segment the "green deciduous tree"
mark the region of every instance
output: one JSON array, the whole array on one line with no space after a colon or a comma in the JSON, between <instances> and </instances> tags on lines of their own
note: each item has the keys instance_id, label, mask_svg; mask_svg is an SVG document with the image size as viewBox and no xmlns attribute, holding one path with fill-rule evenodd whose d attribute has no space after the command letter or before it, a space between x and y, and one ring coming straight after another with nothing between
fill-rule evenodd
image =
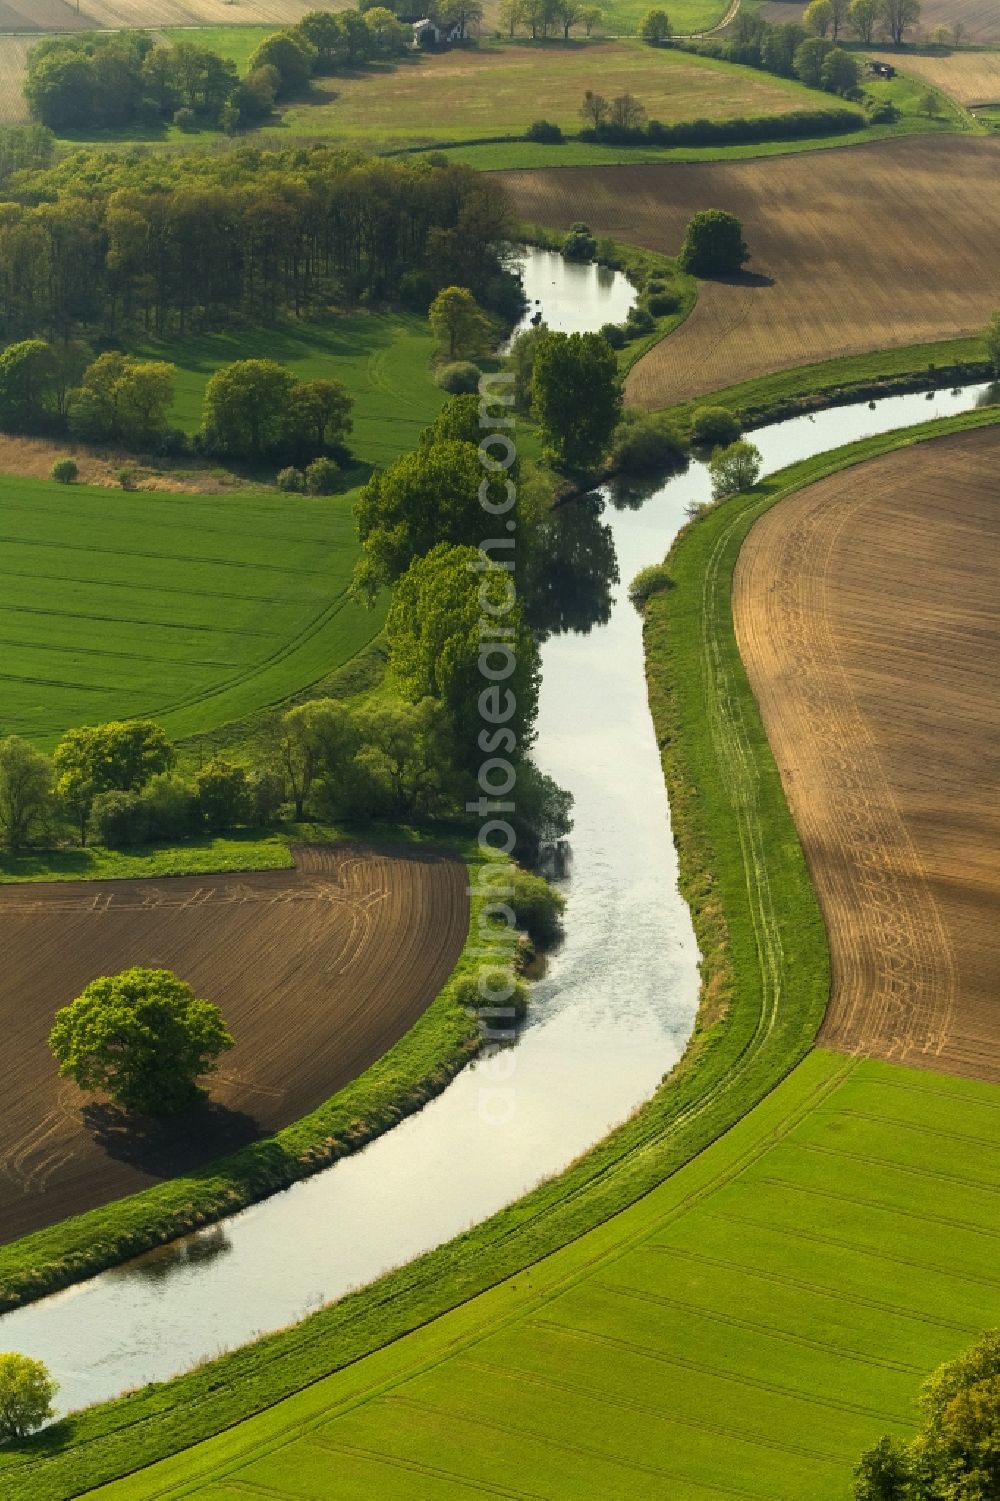
<instances>
[{"instance_id":1,"label":"green deciduous tree","mask_svg":"<svg viewBox=\"0 0 1000 1501\"><path fill-rule=\"evenodd\" d=\"M457 441L470 444L477 448L486 429L481 420L480 398L478 394L463 393L451 397L445 402L434 421L421 434L420 442L422 447L433 446L442 442Z\"/></svg>"},{"instance_id":2,"label":"green deciduous tree","mask_svg":"<svg viewBox=\"0 0 1000 1501\"><path fill-rule=\"evenodd\" d=\"M356 749L356 733L350 710L343 704L329 698L309 701L287 711L275 725L273 735L274 758L286 782L293 802L296 819L301 820L305 815L309 799L315 785L321 778L331 779L342 776Z\"/></svg>"},{"instance_id":3,"label":"green deciduous tree","mask_svg":"<svg viewBox=\"0 0 1000 1501\"><path fill-rule=\"evenodd\" d=\"M991 362L994 376L1000 377L1000 309L993 314L985 333L985 339L987 355Z\"/></svg>"},{"instance_id":4,"label":"green deciduous tree","mask_svg":"<svg viewBox=\"0 0 1000 1501\"><path fill-rule=\"evenodd\" d=\"M756 483L761 471L762 462L761 455L756 446L745 440L739 440L715 452L709 462L713 496L718 499L750 489Z\"/></svg>"},{"instance_id":5,"label":"green deciduous tree","mask_svg":"<svg viewBox=\"0 0 1000 1501\"><path fill-rule=\"evenodd\" d=\"M356 761L383 795L384 811L399 815L414 812L427 813L431 810L446 778L449 757L444 743L446 730L442 706L429 696L415 703L377 700L356 712L355 723L360 745Z\"/></svg>"},{"instance_id":6,"label":"green deciduous tree","mask_svg":"<svg viewBox=\"0 0 1000 1501\"><path fill-rule=\"evenodd\" d=\"M15 852L27 845L36 831L43 825L50 807L53 782L53 768L50 760L21 738L12 736L0 740L0 834L7 848Z\"/></svg>"},{"instance_id":7,"label":"green deciduous tree","mask_svg":"<svg viewBox=\"0 0 1000 1501\"><path fill-rule=\"evenodd\" d=\"M663 44L672 36L672 28L666 11L658 9L652 9L646 14L641 23L640 34L644 41L654 44Z\"/></svg>"},{"instance_id":8,"label":"green deciduous tree","mask_svg":"<svg viewBox=\"0 0 1000 1501\"><path fill-rule=\"evenodd\" d=\"M691 274L703 277L732 275L738 273L751 255L744 239L742 224L736 216L721 210L706 210L695 214L688 224L679 257L682 268Z\"/></svg>"},{"instance_id":9,"label":"green deciduous tree","mask_svg":"<svg viewBox=\"0 0 1000 1501\"><path fill-rule=\"evenodd\" d=\"M809 37L797 48L794 57L794 65L796 76L809 87L820 88L822 84L822 72L823 64L828 54L832 49L832 44L828 39L820 37Z\"/></svg>"},{"instance_id":10,"label":"green deciduous tree","mask_svg":"<svg viewBox=\"0 0 1000 1501\"><path fill-rule=\"evenodd\" d=\"M431 305L428 314L431 328L443 352L451 359L470 357L488 349L493 332L493 323L478 305L471 291L466 287L448 286L438 293Z\"/></svg>"},{"instance_id":11,"label":"green deciduous tree","mask_svg":"<svg viewBox=\"0 0 1000 1501\"><path fill-rule=\"evenodd\" d=\"M531 381L532 409L540 425L544 440L562 467L579 472L592 472L606 455L622 410L622 390L614 351L599 334L548 332L539 342L534 356Z\"/></svg>"},{"instance_id":12,"label":"green deciduous tree","mask_svg":"<svg viewBox=\"0 0 1000 1501\"><path fill-rule=\"evenodd\" d=\"M37 49L32 49L29 59L28 74L24 87L25 100L33 117L57 133L85 127L93 123L97 85L96 75L91 59L80 53L66 49L35 56Z\"/></svg>"},{"instance_id":13,"label":"green deciduous tree","mask_svg":"<svg viewBox=\"0 0 1000 1501\"><path fill-rule=\"evenodd\" d=\"M264 67L275 67L279 78L279 96L283 97L302 90L308 83L317 60L317 51L302 31L287 30L271 34L263 40L249 59L248 72Z\"/></svg>"},{"instance_id":14,"label":"green deciduous tree","mask_svg":"<svg viewBox=\"0 0 1000 1501\"><path fill-rule=\"evenodd\" d=\"M329 379L317 379L306 381L300 381L289 391L288 426L296 447L312 455L320 453L329 446L340 445L350 432L353 425L351 414L353 399L341 382Z\"/></svg>"},{"instance_id":15,"label":"green deciduous tree","mask_svg":"<svg viewBox=\"0 0 1000 1501\"><path fill-rule=\"evenodd\" d=\"M817 36L826 37L830 31L833 20L833 6L830 0L810 0L810 4L806 8L803 15L803 22L810 33Z\"/></svg>"},{"instance_id":16,"label":"green deciduous tree","mask_svg":"<svg viewBox=\"0 0 1000 1501\"><path fill-rule=\"evenodd\" d=\"M939 1368L924 1385L919 1399L924 1421L915 1439L907 1445L886 1436L866 1452L855 1469L855 1501L994 1501L1000 1494L1000 1330L988 1331L967 1353Z\"/></svg>"},{"instance_id":17,"label":"green deciduous tree","mask_svg":"<svg viewBox=\"0 0 1000 1501\"><path fill-rule=\"evenodd\" d=\"M168 770L173 763L173 751L161 727L149 720L134 720L72 729L66 733L54 752L53 763L57 779L56 790L80 828L81 842L85 841L93 800L100 793L141 791L154 775Z\"/></svg>"},{"instance_id":18,"label":"green deciduous tree","mask_svg":"<svg viewBox=\"0 0 1000 1501\"><path fill-rule=\"evenodd\" d=\"M247 821L250 813L249 775L246 767L229 761L222 757L215 757L200 769L194 779L195 801L208 829L215 831L230 829Z\"/></svg>"},{"instance_id":19,"label":"green deciduous tree","mask_svg":"<svg viewBox=\"0 0 1000 1501\"><path fill-rule=\"evenodd\" d=\"M70 432L84 440L98 442L120 441L132 447L140 447L155 442L167 427L169 411L173 401L175 367L169 363L137 361L115 351L100 356L85 370L80 387L69 393L68 414Z\"/></svg>"},{"instance_id":20,"label":"green deciduous tree","mask_svg":"<svg viewBox=\"0 0 1000 1501\"><path fill-rule=\"evenodd\" d=\"M383 472L374 475L362 490L356 509L358 531L364 551L355 574L357 588L372 600L380 587L396 581L416 558L428 552L436 543L463 544L479 543L487 520L478 495L485 476L476 447L465 441L449 440L427 444L401 457Z\"/></svg>"},{"instance_id":21,"label":"green deciduous tree","mask_svg":"<svg viewBox=\"0 0 1000 1501\"><path fill-rule=\"evenodd\" d=\"M43 340L33 339L9 345L0 355L0 427L12 433L43 433L56 416L57 363L51 346Z\"/></svg>"},{"instance_id":22,"label":"green deciduous tree","mask_svg":"<svg viewBox=\"0 0 1000 1501\"><path fill-rule=\"evenodd\" d=\"M490 562L478 548L440 545L414 562L396 586L386 628L391 678L413 703L429 697L440 702L455 765L472 772L485 758L499 756L515 761L531 742L537 707L539 672L537 643L525 623L511 573Z\"/></svg>"},{"instance_id":23,"label":"green deciduous tree","mask_svg":"<svg viewBox=\"0 0 1000 1501\"><path fill-rule=\"evenodd\" d=\"M857 62L853 56L842 48L834 47L825 57L821 71L821 85L825 91L842 95L852 94L857 88L859 80L859 70Z\"/></svg>"},{"instance_id":24,"label":"green deciduous tree","mask_svg":"<svg viewBox=\"0 0 1000 1501\"><path fill-rule=\"evenodd\" d=\"M26 1437L53 1416L53 1401L59 1385L50 1377L47 1369L42 1362L14 1352L0 1352L0 1443Z\"/></svg>"},{"instance_id":25,"label":"green deciduous tree","mask_svg":"<svg viewBox=\"0 0 1000 1501\"><path fill-rule=\"evenodd\" d=\"M208 445L222 453L239 457L260 458L284 449L288 439L292 393L298 383L292 372L275 361L263 359L246 359L223 367L214 374L206 387L203 409L203 428Z\"/></svg>"},{"instance_id":26,"label":"green deciduous tree","mask_svg":"<svg viewBox=\"0 0 1000 1501\"><path fill-rule=\"evenodd\" d=\"M57 1012L49 1042L62 1076L72 1078L83 1089L104 1091L119 1105L150 1115L173 1115L191 1106L199 1096L197 1080L214 1070L218 1057L234 1044L218 1006L196 998L192 989L169 970L133 968L119 974L94 980L74 1002Z\"/></svg>"},{"instance_id":27,"label":"green deciduous tree","mask_svg":"<svg viewBox=\"0 0 1000 1501\"><path fill-rule=\"evenodd\" d=\"M893 43L898 46L903 43L905 32L916 26L920 18L921 8L918 0L881 0L880 11L880 19Z\"/></svg>"},{"instance_id":28,"label":"green deciduous tree","mask_svg":"<svg viewBox=\"0 0 1000 1501\"><path fill-rule=\"evenodd\" d=\"M403 24L391 10L384 6L374 6L365 12L364 22L371 35L373 55L377 57L388 57L401 54L408 49L412 41L412 33L411 28Z\"/></svg>"},{"instance_id":29,"label":"green deciduous tree","mask_svg":"<svg viewBox=\"0 0 1000 1501\"><path fill-rule=\"evenodd\" d=\"M858 39L867 45L871 44L878 20L880 8L880 0L850 0L848 15L850 25Z\"/></svg>"}]
</instances>

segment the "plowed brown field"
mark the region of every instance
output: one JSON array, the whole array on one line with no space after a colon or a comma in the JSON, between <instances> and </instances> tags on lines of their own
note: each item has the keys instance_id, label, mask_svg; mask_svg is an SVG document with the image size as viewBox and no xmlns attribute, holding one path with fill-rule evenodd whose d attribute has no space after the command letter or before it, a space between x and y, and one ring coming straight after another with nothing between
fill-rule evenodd
<instances>
[{"instance_id":1,"label":"plowed brown field","mask_svg":"<svg viewBox=\"0 0 1000 1501\"><path fill-rule=\"evenodd\" d=\"M824 911L833 961L833 993L820 1040L839 1049L1000 1081L1000 576L1000 429L990 428L914 446L818 482L765 513L745 542L733 582L737 637Z\"/></svg>"},{"instance_id":2,"label":"plowed brown field","mask_svg":"<svg viewBox=\"0 0 1000 1501\"><path fill-rule=\"evenodd\" d=\"M462 946L468 925L465 864L442 856L341 848L299 850L295 871L228 876L0 887L0 922L4 935L4 961L0 981L0 1026L4 1040L4 1075L0 1106L0 1243L182 1172L306 1114L386 1052L418 1018L442 986ZM135 964L170 968L222 1008L236 1041L211 1085L211 1106L185 1124L142 1131L126 1129L119 1113L58 1078L46 1041L55 1010L73 999L91 979Z\"/></svg>"},{"instance_id":3,"label":"plowed brown field","mask_svg":"<svg viewBox=\"0 0 1000 1501\"><path fill-rule=\"evenodd\" d=\"M675 254L692 213L707 208L729 209L742 219L753 258L746 278L700 283L697 307L680 328L637 363L627 379L628 401L653 409L793 366L875 350L971 334L981 329L1000 302L1000 140L953 136L913 138L750 161L546 170L503 174L524 219L557 227L584 218L597 233Z\"/></svg>"}]
</instances>

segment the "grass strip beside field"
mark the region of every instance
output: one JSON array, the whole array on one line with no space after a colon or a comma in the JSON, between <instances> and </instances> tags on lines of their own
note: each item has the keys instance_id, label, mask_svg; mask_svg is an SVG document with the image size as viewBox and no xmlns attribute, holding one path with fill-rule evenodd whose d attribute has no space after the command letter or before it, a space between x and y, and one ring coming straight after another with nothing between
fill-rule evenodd
<instances>
[{"instance_id":1,"label":"grass strip beside field","mask_svg":"<svg viewBox=\"0 0 1000 1501\"><path fill-rule=\"evenodd\" d=\"M686 426L697 408L710 405L728 408L749 428L825 407L855 401L989 379L992 373L983 336L972 336L844 357L789 369L732 386L662 410Z\"/></svg>"},{"instance_id":2,"label":"grass strip beside field","mask_svg":"<svg viewBox=\"0 0 1000 1501\"><path fill-rule=\"evenodd\" d=\"M846 1501L854 1461L879 1435L912 1433L918 1384L935 1365L954 1357L1000 1315L1000 1290L991 1253L1000 1221L996 1088L980 1083L815 1050L730 1132L641 1201L519 1276L227 1433L99 1491L94 1501L206 1501L247 1492L288 1499L323 1494L335 1463L339 1495L423 1496L453 1489L588 1501L614 1496L710 1501L736 1496L794 1501Z\"/></svg>"}]
</instances>

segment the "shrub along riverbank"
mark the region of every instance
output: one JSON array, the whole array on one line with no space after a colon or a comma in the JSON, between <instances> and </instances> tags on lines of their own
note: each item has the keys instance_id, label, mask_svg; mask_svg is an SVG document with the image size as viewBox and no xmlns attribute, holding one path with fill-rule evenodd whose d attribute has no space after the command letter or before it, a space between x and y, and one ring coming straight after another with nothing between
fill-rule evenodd
<instances>
[{"instance_id":1,"label":"shrub along riverbank","mask_svg":"<svg viewBox=\"0 0 1000 1501\"><path fill-rule=\"evenodd\" d=\"M683 531L669 557L671 588L653 597L646 610L646 641L650 699L671 800L684 894L691 904L702 953L702 1004L695 1035L684 1059L646 1107L569 1169L489 1221L298 1325L161 1387L149 1388L68 1421L0 1459L0 1476L9 1501L60 1501L168 1455L235 1423L456 1306L586 1232L632 1203L727 1130L769 1092L809 1050L824 1011L828 990L828 958L821 918L777 772L737 650L730 611L730 577L744 537L763 510L822 475L931 436L997 421L997 411L981 411L902 433L881 436L793 466L748 494L725 501Z\"/></svg>"}]
</instances>

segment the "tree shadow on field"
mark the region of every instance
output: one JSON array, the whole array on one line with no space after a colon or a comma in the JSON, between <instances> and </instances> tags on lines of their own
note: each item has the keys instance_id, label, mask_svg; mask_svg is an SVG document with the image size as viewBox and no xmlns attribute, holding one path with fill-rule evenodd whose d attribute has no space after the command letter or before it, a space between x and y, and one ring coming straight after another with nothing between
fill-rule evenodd
<instances>
[{"instance_id":1,"label":"tree shadow on field","mask_svg":"<svg viewBox=\"0 0 1000 1501\"><path fill-rule=\"evenodd\" d=\"M237 1151L267 1134L258 1121L244 1112L232 1109L215 1101L206 1100L182 1116L158 1119L142 1116L109 1102L90 1102L82 1108L82 1118L96 1145L109 1156L156 1178L167 1178L187 1173L214 1159Z\"/></svg>"},{"instance_id":2,"label":"tree shadow on field","mask_svg":"<svg viewBox=\"0 0 1000 1501\"><path fill-rule=\"evenodd\" d=\"M742 271L731 275L707 277L701 279L735 287L758 288L775 286L775 278L763 272Z\"/></svg>"}]
</instances>

